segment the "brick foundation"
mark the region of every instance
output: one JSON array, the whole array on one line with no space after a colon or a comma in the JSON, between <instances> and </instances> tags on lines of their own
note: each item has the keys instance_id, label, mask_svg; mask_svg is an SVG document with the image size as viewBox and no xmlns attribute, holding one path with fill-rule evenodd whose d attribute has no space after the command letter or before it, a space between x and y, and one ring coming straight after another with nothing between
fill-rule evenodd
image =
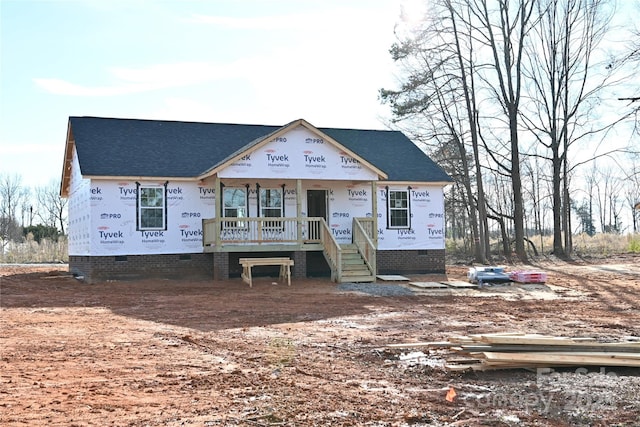
<instances>
[{"instance_id":1,"label":"brick foundation","mask_svg":"<svg viewBox=\"0 0 640 427\"><path fill-rule=\"evenodd\" d=\"M293 253L294 266L291 273L293 278L305 278L307 275L307 259L305 251L297 251Z\"/></svg>"},{"instance_id":2,"label":"brick foundation","mask_svg":"<svg viewBox=\"0 0 640 427\"><path fill-rule=\"evenodd\" d=\"M213 276L215 280L225 280L229 279L229 253L213 253L213 264L214 276Z\"/></svg>"},{"instance_id":3,"label":"brick foundation","mask_svg":"<svg viewBox=\"0 0 640 427\"><path fill-rule=\"evenodd\" d=\"M377 251L377 262L378 274L420 274L445 273L446 269L445 264L445 249L441 250L381 250Z\"/></svg>"},{"instance_id":4,"label":"brick foundation","mask_svg":"<svg viewBox=\"0 0 640 427\"><path fill-rule=\"evenodd\" d=\"M190 254L137 255L117 256L69 256L69 270L72 274L84 277L84 281L91 283L108 280L133 280L143 278L167 278L171 279L192 278L211 278L213 274L213 259L212 254L200 253Z\"/></svg>"},{"instance_id":5,"label":"brick foundation","mask_svg":"<svg viewBox=\"0 0 640 427\"><path fill-rule=\"evenodd\" d=\"M210 253L151 255L106 256L69 256L69 270L73 275L83 276L86 282L91 283L107 280L129 280L160 277L173 279L194 278L226 280L232 277L240 277L241 269L239 262L240 257L263 257L286 256L295 260L291 275L295 278L314 277L330 277L330 270L321 252L295 251L297 252L231 253ZM414 274L445 273L445 250L404 250L400 251L378 250L377 255L378 274ZM279 266L258 266L253 269L254 276L270 276L277 277L279 273Z\"/></svg>"}]
</instances>

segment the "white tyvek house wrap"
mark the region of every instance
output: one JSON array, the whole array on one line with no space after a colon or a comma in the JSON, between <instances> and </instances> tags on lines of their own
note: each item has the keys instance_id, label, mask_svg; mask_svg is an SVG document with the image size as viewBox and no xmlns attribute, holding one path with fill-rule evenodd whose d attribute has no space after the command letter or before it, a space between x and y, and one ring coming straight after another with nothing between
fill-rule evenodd
<instances>
[{"instance_id":1,"label":"white tyvek house wrap","mask_svg":"<svg viewBox=\"0 0 640 427\"><path fill-rule=\"evenodd\" d=\"M136 229L136 182L93 181L90 188L91 232L91 255L173 254L178 253L196 253L202 251L202 219L214 217L215 201L214 189L210 186L203 186L193 182L169 182L167 186L167 229L159 231L141 231ZM154 185L163 186L165 182L149 181L141 181L141 186Z\"/></svg>"},{"instance_id":2,"label":"white tyvek house wrap","mask_svg":"<svg viewBox=\"0 0 640 427\"><path fill-rule=\"evenodd\" d=\"M382 250L405 249L445 249L444 226L444 197L442 188L434 186L422 186L412 185L409 191L411 219L411 229L387 229L387 208L386 189L384 183L380 183L378 190L378 249ZM389 185L389 190L407 190L408 185Z\"/></svg>"},{"instance_id":3,"label":"white tyvek house wrap","mask_svg":"<svg viewBox=\"0 0 640 427\"><path fill-rule=\"evenodd\" d=\"M329 191L329 214L327 219L327 223L336 241L341 244L347 244L352 242L352 226L353 218L358 217L365 217L371 214L371 196L372 188L369 182L352 184L351 182L339 181L331 183L332 187Z\"/></svg>"},{"instance_id":4,"label":"white tyvek house wrap","mask_svg":"<svg viewBox=\"0 0 640 427\"><path fill-rule=\"evenodd\" d=\"M437 186L413 185L410 191L411 229L387 229L386 185L391 189L406 190L408 186L378 182L377 195L373 195L370 181L377 180L377 174L302 126L272 141L221 171L221 182L227 186L248 187L249 217L257 216L257 184L264 188L284 188L285 217L297 217L296 178L303 179L301 199L302 215L306 216L306 189L323 189L327 191L328 225L337 241L342 244L351 243L353 217L372 217L372 197L377 197L378 215L378 247L382 250L411 249L444 249L444 218L443 189ZM141 231L136 229L136 182L130 181L89 180L81 177L78 159L74 157L69 196L70 218L69 255L127 255L195 253L202 252L202 219L215 217L215 192L213 180L203 184L185 181L167 182L167 229L160 231ZM165 182L153 181L140 181L141 185L163 186Z\"/></svg>"},{"instance_id":5,"label":"white tyvek house wrap","mask_svg":"<svg viewBox=\"0 0 640 427\"><path fill-rule=\"evenodd\" d=\"M367 168L351 156L337 149L334 145L303 127L299 126L282 136L253 151L220 172L220 178L263 178L267 177L288 179L295 178L327 180L338 179L367 180L365 181L377 180L376 173Z\"/></svg>"},{"instance_id":6,"label":"white tyvek house wrap","mask_svg":"<svg viewBox=\"0 0 640 427\"><path fill-rule=\"evenodd\" d=\"M89 255L91 246L91 220L90 197L90 180L82 178L76 150L74 149L73 153L71 173L69 187L68 210L69 214L68 243L68 250L70 255Z\"/></svg>"}]
</instances>

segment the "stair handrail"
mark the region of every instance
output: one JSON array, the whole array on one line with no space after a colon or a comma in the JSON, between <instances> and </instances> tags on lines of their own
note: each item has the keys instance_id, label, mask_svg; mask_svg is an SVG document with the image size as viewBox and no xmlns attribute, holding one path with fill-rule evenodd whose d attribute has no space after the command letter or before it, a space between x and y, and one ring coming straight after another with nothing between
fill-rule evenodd
<instances>
[{"instance_id":1,"label":"stair handrail","mask_svg":"<svg viewBox=\"0 0 640 427\"><path fill-rule=\"evenodd\" d=\"M339 283L342 277L342 249L333 235L328 225L324 219L320 217L321 228L321 232L320 234L321 240L324 250L325 257L329 262L332 274L332 280Z\"/></svg>"},{"instance_id":2,"label":"stair handrail","mask_svg":"<svg viewBox=\"0 0 640 427\"><path fill-rule=\"evenodd\" d=\"M365 229L360 220L369 220L369 218L359 218L353 217L353 242L356 246L372 275L375 277L377 273L376 251L376 247L371 238Z\"/></svg>"}]
</instances>

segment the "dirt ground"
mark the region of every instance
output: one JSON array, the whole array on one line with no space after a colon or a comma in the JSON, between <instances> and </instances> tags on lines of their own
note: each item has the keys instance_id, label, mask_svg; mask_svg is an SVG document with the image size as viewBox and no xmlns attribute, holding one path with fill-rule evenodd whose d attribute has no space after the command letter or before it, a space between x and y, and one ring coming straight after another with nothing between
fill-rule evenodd
<instances>
[{"instance_id":1,"label":"dirt ground","mask_svg":"<svg viewBox=\"0 0 640 427\"><path fill-rule=\"evenodd\" d=\"M618 340L640 336L640 256L628 256L571 263L549 260L523 268L547 271L547 284L495 286L479 290L419 291L407 296L379 296L365 292L347 292L327 279L294 280L290 288L267 278L257 278L251 289L238 278L222 282L161 280L85 284L68 275L65 267L0 266L0 425L227 426L509 426L640 425L640 369L612 367L585 367L558 369L549 373L521 370L478 372L448 372L444 367L445 351L388 348L387 344L423 341L442 341L457 335L496 332L524 332ZM409 277L414 281L466 280L468 266L448 266L446 276ZM452 403L444 399L451 386L458 393ZM400 288L409 286L400 282L383 282Z\"/></svg>"}]
</instances>

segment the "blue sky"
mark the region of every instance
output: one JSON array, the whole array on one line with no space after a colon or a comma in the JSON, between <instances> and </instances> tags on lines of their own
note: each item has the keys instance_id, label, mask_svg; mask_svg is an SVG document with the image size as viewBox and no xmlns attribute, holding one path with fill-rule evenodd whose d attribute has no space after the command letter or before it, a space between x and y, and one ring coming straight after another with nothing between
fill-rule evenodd
<instances>
[{"instance_id":1,"label":"blue sky","mask_svg":"<svg viewBox=\"0 0 640 427\"><path fill-rule=\"evenodd\" d=\"M410 11L411 0L207 0L64 0L35 1L27 0L0 0L0 174L20 174L26 186L44 185L60 177L68 116L93 116L281 125L302 117L318 127L383 128L388 108L378 104L378 88L394 86L394 68L387 50L394 40L394 25L400 21L401 4Z\"/></svg>"}]
</instances>

